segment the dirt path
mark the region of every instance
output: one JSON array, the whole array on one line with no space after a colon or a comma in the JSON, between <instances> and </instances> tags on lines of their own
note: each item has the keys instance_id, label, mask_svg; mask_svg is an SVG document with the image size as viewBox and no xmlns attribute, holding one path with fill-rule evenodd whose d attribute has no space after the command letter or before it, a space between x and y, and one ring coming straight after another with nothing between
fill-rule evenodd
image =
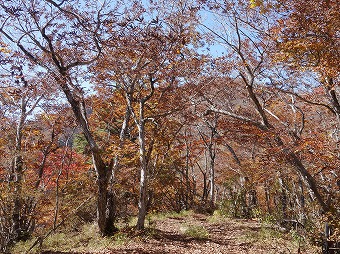
<instances>
[{"instance_id":1,"label":"dirt path","mask_svg":"<svg viewBox=\"0 0 340 254\"><path fill-rule=\"evenodd\" d=\"M225 219L213 220L205 215L195 214L182 217L170 217L159 219L154 219L151 225L147 231L135 234L122 244L111 247L102 252L92 252L89 249L87 253L96 253L117 254L125 253L148 254L162 254L166 253L179 254L196 254L200 253L207 254L228 254L253 253L260 254L264 253L268 254L291 253L318 253L316 249L309 246L300 244L300 252L298 241L289 235L281 234L269 227L265 227L256 221L248 220L233 220ZM60 254L63 252L42 252L45 254ZM193 229L198 230L198 233L187 233Z\"/></svg>"},{"instance_id":2,"label":"dirt path","mask_svg":"<svg viewBox=\"0 0 340 254\"><path fill-rule=\"evenodd\" d=\"M171 217L164 220L155 221L153 233L146 237L137 237L120 247L107 253L122 253L157 254L166 253L183 254L181 253L190 254L202 253L213 254L226 253L230 254L235 253L276 253L298 253L298 242L293 242L290 240L282 238L277 238L275 231L268 228L264 228L259 222L248 220L227 220L216 222L210 222L205 215L195 215L184 217ZM185 232L191 228L205 229L208 234L204 237L192 237ZM311 250L301 250L301 253L316 253Z\"/></svg>"}]
</instances>

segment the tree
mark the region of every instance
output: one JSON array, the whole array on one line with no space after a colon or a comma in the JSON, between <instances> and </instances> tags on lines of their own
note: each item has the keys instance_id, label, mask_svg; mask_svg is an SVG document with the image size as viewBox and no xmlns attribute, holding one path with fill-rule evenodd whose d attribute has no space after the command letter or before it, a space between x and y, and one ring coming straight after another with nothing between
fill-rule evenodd
<instances>
[{"instance_id":1,"label":"tree","mask_svg":"<svg viewBox=\"0 0 340 254\"><path fill-rule=\"evenodd\" d=\"M329 140L326 146L328 151L333 154L338 154L339 142L339 98L337 86L339 79L339 61L340 57L339 44L339 1L310 1L306 2L294 1L277 1L277 5L272 5L268 11L273 11L277 16L278 23L272 26L273 36L275 43L274 53L272 55L273 59L281 64L286 65L290 73L299 73L307 72L307 75L314 77L314 81L306 84L306 82L292 83L288 86L282 86L282 81L272 80L273 85L279 90L292 96L297 100L302 101L307 104L312 105L316 108L319 107L318 112L329 111L324 113L325 121L330 124L326 127L322 124L319 129L319 141L324 140L327 132L333 132L332 139ZM329 197L327 202L329 203L332 211L336 205L336 201L329 201L336 191L335 177L338 177L332 169L338 162L339 156L334 156L335 160L331 163L326 162L327 160L323 155L318 154L320 162L327 165L325 170L324 166L320 166L327 177L321 176L320 186L324 186L324 182L334 182L330 185L335 187L323 187ZM273 2L268 0L269 4ZM305 75L303 78L308 79Z\"/></svg>"},{"instance_id":2,"label":"tree","mask_svg":"<svg viewBox=\"0 0 340 254\"><path fill-rule=\"evenodd\" d=\"M249 8L249 2L240 2L239 5L232 3L228 4L220 3L214 3L211 8L216 11L223 31L233 31L229 34L220 33L215 29L209 28L206 24L201 24L217 39L215 40L225 45L226 51L226 57L221 57L221 59L226 59L225 65L220 68L225 72L229 72L231 76L237 76L232 82L236 82L236 85L242 85L247 95L250 104L243 104L247 108L248 114L243 110L238 110L234 107L223 109L210 97L206 99L210 106L207 113L212 112L222 114L256 128L267 136L270 145L274 145L282 151L281 155L293 166L297 174L301 174L315 196L317 201L324 211L329 211L330 207L325 200L314 177L301 160L299 155L291 149L289 144L295 142L299 139L298 134L293 131L286 133L280 132L278 127L283 123L269 108L272 101L267 99L270 95L270 91L260 84L265 82L265 78L270 78L266 73L266 68L268 62L269 56L270 43L263 39L266 35L266 20L262 20L259 14ZM228 66L228 57L233 62L230 61ZM242 107L242 103L237 104Z\"/></svg>"},{"instance_id":3,"label":"tree","mask_svg":"<svg viewBox=\"0 0 340 254\"><path fill-rule=\"evenodd\" d=\"M1 78L2 82L0 89L0 102L2 123L1 124L2 137L1 150L3 152L0 167L2 172L0 181L1 185L0 211L2 219L0 225L1 229L0 240L0 248L5 252L9 246L18 241L28 239L34 231L37 222L36 216L39 212L37 208L40 202L39 198L41 191L39 184L43 178L48 156L52 151L56 151L58 148L57 140L60 136L60 125L56 128L45 124L44 118L39 119L38 115L49 107L54 107L52 97L56 99L57 97L52 90L48 89L44 78L32 76L29 70L30 66L28 62L24 60L20 54L16 53L8 55L6 60L2 66Z\"/></svg>"},{"instance_id":4,"label":"tree","mask_svg":"<svg viewBox=\"0 0 340 254\"><path fill-rule=\"evenodd\" d=\"M4 196L1 202L1 214L9 220L4 219L1 225L1 232L8 235L5 240L1 241L0 248L6 249L6 246L18 241L27 239L33 231L35 224L33 216L35 211L36 201L34 197L30 197L24 190L24 176L27 165L26 153L28 152L25 146L27 146L27 133L28 119L34 115L34 111L38 108L39 103L42 102L45 88L43 84L39 84L39 80L35 80L24 74L25 63L20 60L18 61L15 55L11 55L11 61L6 63L7 67L11 70L3 73L3 84L0 91L0 105L3 109L3 117L8 119L4 122L12 126L3 126L9 131L8 136L5 140L7 148L7 156L11 161L10 165L3 166L8 173L1 180L8 183L8 188L3 188ZM6 200L10 200L13 205L6 204ZM7 199L6 194L11 198Z\"/></svg>"},{"instance_id":5,"label":"tree","mask_svg":"<svg viewBox=\"0 0 340 254\"><path fill-rule=\"evenodd\" d=\"M192 23L195 16L195 10L187 8L183 3L173 4L174 10L167 10L165 4L164 6L157 2L158 14L152 6L147 11L143 11L141 6L135 6L136 9L142 11L136 13L136 17L130 25L130 29L126 29L125 33L119 39L113 40L110 38L105 41L103 50L105 53L96 69L100 71L98 78L106 85L116 87L116 89L124 94L128 111L138 131L139 156L140 164L140 186L139 209L137 226L138 230L144 228L144 223L147 210L147 201L149 165L153 147L154 140L148 136L146 128L149 124L153 125L157 125L156 119L157 115L147 116L148 109L153 109L157 107L158 101L154 102L153 99L156 95L159 96L159 100L172 88L178 86L180 78L184 77L189 70L185 71L179 68L184 66L188 68L186 56L190 59L190 52L188 46L195 34ZM171 18L176 14L178 14L176 21ZM155 94L156 89L161 92ZM127 23L122 25L126 27ZM164 115L170 114L165 112Z\"/></svg>"},{"instance_id":6,"label":"tree","mask_svg":"<svg viewBox=\"0 0 340 254\"><path fill-rule=\"evenodd\" d=\"M94 167L97 173L98 200L97 207L99 230L104 235L111 234L115 229L112 218L108 218L107 210L112 209L112 203L109 199L108 185L112 172L113 160L105 160L91 130L88 120L83 88L79 85L84 81L85 75L81 78L86 66L94 62L102 52L99 38L103 22L112 22L110 15L115 11L115 7L80 1L72 2L64 1L60 2L49 0L38 2L18 1L9 2L5 1L1 3L2 16L1 35L28 58L37 67L44 68L45 74L51 76L51 87L57 87L62 90L87 141L91 152ZM87 9L86 13L79 12L85 5ZM105 7L109 8L104 14Z\"/></svg>"},{"instance_id":7,"label":"tree","mask_svg":"<svg viewBox=\"0 0 340 254\"><path fill-rule=\"evenodd\" d=\"M335 79L339 74L339 60L340 56L339 47L339 14L338 10L340 6L338 1L310 1L306 2L302 1L277 1L278 5L272 10L279 15L284 12L287 14L278 17L277 25L272 28L276 33L275 37L277 45L278 52L277 56L291 66L298 68L304 68L315 71L320 74L320 79L325 79L324 81L331 89L332 85L326 83L332 81L326 79Z\"/></svg>"}]
</instances>

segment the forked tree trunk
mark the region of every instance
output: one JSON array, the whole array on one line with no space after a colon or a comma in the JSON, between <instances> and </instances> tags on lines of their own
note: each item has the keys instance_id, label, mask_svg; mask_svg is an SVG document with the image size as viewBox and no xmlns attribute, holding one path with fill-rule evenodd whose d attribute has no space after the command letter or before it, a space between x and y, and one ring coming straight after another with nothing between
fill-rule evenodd
<instances>
[{"instance_id":1,"label":"forked tree trunk","mask_svg":"<svg viewBox=\"0 0 340 254\"><path fill-rule=\"evenodd\" d=\"M138 116L135 112L132 103L133 100L132 95L134 91L135 87L131 86L125 96L128 107L138 130L139 151L140 167L140 189L138 205L138 218L136 228L140 230L144 229L145 219L147 213L148 193L148 162L150 159L152 148L152 144L149 145L149 151L147 154L146 148L145 125L147 120L145 117L145 104L152 96L154 92L154 86L155 82L150 75L150 90L149 94L142 98L138 99L139 108Z\"/></svg>"},{"instance_id":2,"label":"forked tree trunk","mask_svg":"<svg viewBox=\"0 0 340 254\"><path fill-rule=\"evenodd\" d=\"M102 158L101 151L98 146L93 137L92 133L89 128L84 100L82 96L81 91L77 94L73 91L72 93L67 85L61 85L62 88L70 104L78 123L80 126L89 145L92 157L93 163L97 176L97 189L98 191L97 196L97 219L99 230L102 235L112 235L116 231L116 227L114 226L115 216L115 204L113 203L114 199L114 195L108 189L112 174L113 160L106 164Z\"/></svg>"}]
</instances>

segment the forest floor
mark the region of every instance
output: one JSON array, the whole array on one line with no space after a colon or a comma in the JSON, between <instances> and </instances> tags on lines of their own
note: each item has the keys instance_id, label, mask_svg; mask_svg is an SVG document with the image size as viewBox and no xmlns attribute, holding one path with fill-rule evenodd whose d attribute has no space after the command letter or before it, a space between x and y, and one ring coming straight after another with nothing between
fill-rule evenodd
<instances>
[{"instance_id":1,"label":"forest floor","mask_svg":"<svg viewBox=\"0 0 340 254\"><path fill-rule=\"evenodd\" d=\"M99 253L114 254L118 253L155 254L171 253L176 254L190 254L203 253L212 254L225 253L229 254L236 253L254 253L258 254L263 253L273 253L277 254L282 253L320 253L320 248L307 244L303 239L293 232L284 233L263 224L254 220L217 219L214 217L192 213L185 216L170 216L159 218L154 218L148 221L149 225L145 231L141 232L137 232L131 229L126 229L119 232L115 239L115 243L108 241L97 246L96 243L89 244L89 239L87 243L82 243L76 247L65 249L67 245L59 242L59 247L52 250L45 249L40 253L47 254L62 254Z\"/></svg>"}]
</instances>

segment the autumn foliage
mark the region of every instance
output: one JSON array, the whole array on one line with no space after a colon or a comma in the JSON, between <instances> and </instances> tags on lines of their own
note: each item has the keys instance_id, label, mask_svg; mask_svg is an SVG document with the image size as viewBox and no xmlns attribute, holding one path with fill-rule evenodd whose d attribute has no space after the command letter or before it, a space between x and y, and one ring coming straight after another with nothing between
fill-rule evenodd
<instances>
[{"instance_id":1,"label":"autumn foliage","mask_svg":"<svg viewBox=\"0 0 340 254\"><path fill-rule=\"evenodd\" d=\"M218 209L226 216L269 220L287 229L302 228L301 234L315 239L327 222L331 229L329 237L339 239L340 183L340 156L339 47L339 4L337 0L311 1L154 1L109 3L97 1L45 1L39 2L0 1L0 62L1 66L0 105L0 251L8 251L9 246L33 236L42 236L51 229L55 230L61 225L76 227L82 223L96 220L101 235L113 235L118 229L117 224L137 215L137 229L144 229L147 214L152 212L189 210L210 213Z\"/></svg>"}]
</instances>

